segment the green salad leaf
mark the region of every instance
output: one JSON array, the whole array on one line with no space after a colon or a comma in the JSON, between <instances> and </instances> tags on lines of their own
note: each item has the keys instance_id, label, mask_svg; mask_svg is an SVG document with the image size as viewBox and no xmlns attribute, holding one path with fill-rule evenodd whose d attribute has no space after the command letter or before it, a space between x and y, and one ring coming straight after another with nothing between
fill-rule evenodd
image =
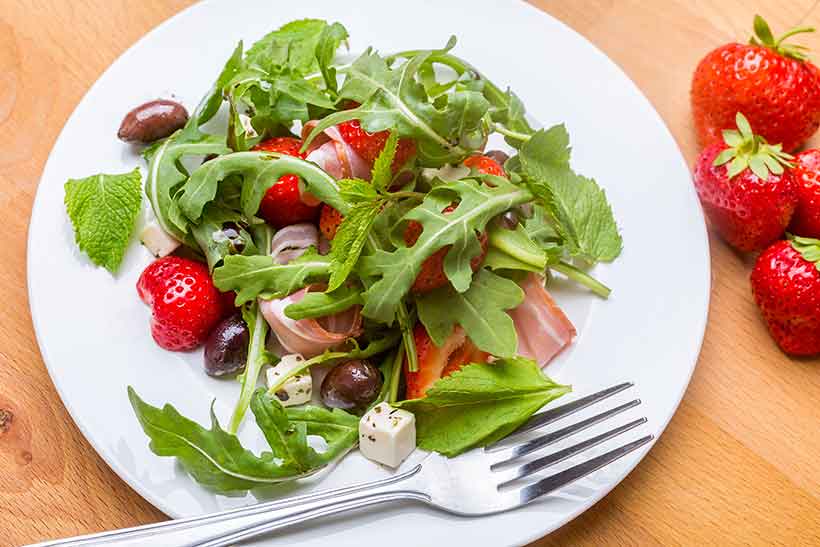
<instances>
[{"instance_id":1,"label":"green salad leaf","mask_svg":"<svg viewBox=\"0 0 820 547\"><path fill-rule=\"evenodd\" d=\"M134 228L141 201L141 173L137 167L132 172L120 174L99 174L81 179L71 179L66 182L64 201L68 215L74 228L75 241L81 250L86 253L93 263L115 273L120 266Z\"/></svg>"},{"instance_id":2,"label":"green salad leaf","mask_svg":"<svg viewBox=\"0 0 820 547\"><path fill-rule=\"evenodd\" d=\"M356 444L358 431L358 418L339 410L330 411L313 407L285 410L275 396L268 394L262 389L256 391L251 398L251 408L271 450L257 456L243 447L236 436L223 430L212 410L210 430L181 415L173 406L166 404L162 409L146 404L130 386L128 392L130 402L145 433L151 439L150 448L157 456L174 457L197 482L216 492L225 494L245 491L271 484L299 478L332 461ZM328 446L323 452L318 452L308 444L308 436L320 436Z\"/></svg>"},{"instance_id":3,"label":"green salad leaf","mask_svg":"<svg viewBox=\"0 0 820 547\"><path fill-rule=\"evenodd\" d=\"M456 292L452 287L446 286L416 297L416 305L419 319L436 345L441 347L452 332L455 325L461 325L478 348L497 357L512 357L516 354L517 344L517 337L513 321L505 311L520 305L524 296L523 292L515 282L482 269L475 276L469 288L463 293Z\"/></svg>"},{"instance_id":4,"label":"green salad leaf","mask_svg":"<svg viewBox=\"0 0 820 547\"><path fill-rule=\"evenodd\" d=\"M225 257L233 254L252 255L260 254L251 236L244 226L247 220L241 213L219 202L212 202L206 205L201 220L196 224L191 226L190 233L204 254L211 271L221 263ZM238 239L230 239L226 237L223 228L228 224L232 225L238 232Z\"/></svg>"},{"instance_id":5,"label":"green salad leaf","mask_svg":"<svg viewBox=\"0 0 820 547\"><path fill-rule=\"evenodd\" d=\"M356 305L362 305L361 289L351 285L345 284L330 292L309 292L298 302L288 305L284 311L286 316L295 320L324 317L342 312Z\"/></svg>"},{"instance_id":6,"label":"green salad leaf","mask_svg":"<svg viewBox=\"0 0 820 547\"><path fill-rule=\"evenodd\" d=\"M414 78L431 56L445 53L456 44L452 37L444 49L418 52L399 66L389 66L385 59L371 49L362 54L345 72L345 80L338 97L358 102L361 106L332 114L322 119L307 137L305 147L324 130L334 125L355 119L360 121L362 127L371 133L393 128L402 136L415 139L420 162L428 166L439 166L445 163L460 161L483 144L483 120L490 106L480 91L466 88L458 89L434 102L427 94L423 85ZM461 142L463 135L481 134L470 142Z\"/></svg>"},{"instance_id":7,"label":"green salad leaf","mask_svg":"<svg viewBox=\"0 0 820 547\"><path fill-rule=\"evenodd\" d=\"M454 288L460 292L467 290L473 277L470 261L481 253L481 246L477 236L492 218L516 205L531 200L533 195L527 190L517 186L502 178L496 176L495 186L484 185L473 179L465 179L439 184L425 196L422 204L412 209L403 217L404 221L414 220L422 224L423 230L415 244L411 247L401 246L392 251L378 250L362 258L359 263L359 274L378 278L365 293L365 303L363 314L367 317L389 324L393 321L398 306L411 287L425 259L443 247L452 245L444 260L444 271ZM444 209L457 201L457 208L445 214ZM404 228L399 222L398 229Z\"/></svg>"},{"instance_id":8,"label":"green salad leaf","mask_svg":"<svg viewBox=\"0 0 820 547\"><path fill-rule=\"evenodd\" d=\"M269 298L284 297L314 281L326 280L330 273L330 262L328 257L320 255L312 250L286 264L277 264L272 257L264 255L248 256L235 255L225 257L223 265L215 269L213 273L214 283L218 289L224 292L232 290L237 292L236 302L238 306L263 294Z\"/></svg>"},{"instance_id":9,"label":"green salad leaf","mask_svg":"<svg viewBox=\"0 0 820 547\"><path fill-rule=\"evenodd\" d=\"M501 439L517 428L533 414L549 402L569 392L571 388L554 382L546 377L534 361L519 357L509 359L502 359L490 364L471 364L445 378L438 380L423 398L400 402L395 405L412 412L416 417L417 441L419 447L452 457L477 446L485 446Z\"/></svg>"},{"instance_id":10,"label":"green salad leaf","mask_svg":"<svg viewBox=\"0 0 820 547\"><path fill-rule=\"evenodd\" d=\"M558 232L571 255L581 257L591 262L614 260L621 253L622 241L611 208L603 192L593 180L574 173L569 165L570 152L568 135L563 125L558 125L546 130L539 130L521 149L519 157L524 177L528 187L546 208Z\"/></svg>"}]
</instances>

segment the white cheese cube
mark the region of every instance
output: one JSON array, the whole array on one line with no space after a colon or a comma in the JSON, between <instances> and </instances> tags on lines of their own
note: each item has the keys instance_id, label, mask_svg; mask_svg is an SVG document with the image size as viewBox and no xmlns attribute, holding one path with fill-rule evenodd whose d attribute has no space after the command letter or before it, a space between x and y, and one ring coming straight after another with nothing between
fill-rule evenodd
<instances>
[{"instance_id":1,"label":"white cheese cube","mask_svg":"<svg viewBox=\"0 0 820 547\"><path fill-rule=\"evenodd\" d=\"M408 411L391 407L386 403L380 403L374 407L361 418L359 425L359 444L361 453L369 459L391 467L397 467L412 453L416 446L416 431L414 415Z\"/></svg>"},{"instance_id":2,"label":"white cheese cube","mask_svg":"<svg viewBox=\"0 0 820 547\"><path fill-rule=\"evenodd\" d=\"M312 394L312 377L310 371L306 370L288 379L275 394L283 406L294 406L304 404L310 402ZM302 364L304 359L301 355L295 354L291 354L283 357L278 364L266 370L267 384L269 388L279 381L281 377Z\"/></svg>"},{"instance_id":3,"label":"white cheese cube","mask_svg":"<svg viewBox=\"0 0 820 547\"><path fill-rule=\"evenodd\" d=\"M155 257L160 258L168 255L180 246L180 242L173 238L158 225L155 223L149 223L142 231L140 235L141 241L145 246Z\"/></svg>"}]
</instances>

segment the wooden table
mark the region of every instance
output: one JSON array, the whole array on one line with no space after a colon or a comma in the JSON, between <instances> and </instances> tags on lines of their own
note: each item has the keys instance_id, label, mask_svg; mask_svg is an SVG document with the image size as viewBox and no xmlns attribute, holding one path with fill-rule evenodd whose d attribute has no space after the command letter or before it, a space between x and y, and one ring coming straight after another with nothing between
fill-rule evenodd
<instances>
[{"instance_id":1,"label":"wooden table","mask_svg":"<svg viewBox=\"0 0 820 547\"><path fill-rule=\"evenodd\" d=\"M125 485L94 452L66 413L41 361L29 315L26 292L26 234L30 210L43 165L60 129L84 93L108 65L147 31L191 2L187 0L55 0L0 0L0 215L5 224L0 263L0 487L0 545L4 546L161 520L165 517ZM739 255L712 237L713 292L710 320L699 364L680 409L653 451L620 486L590 511L535 545L762 545L820 545L820 363L816 360L791 360L780 353L768 335L751 298L748 283L751 258ZM764 14L777 33L799 24L820 24L820 3L813 0L714 0L657 2L539 0L534 3L570 25L602 49L632 77L662 115L691 164L697 153L687 97L691 73L700 57L719 44L748 37L754 12ZM820 57L819 34L801 38Z\"/></svg>"}]
</instances>

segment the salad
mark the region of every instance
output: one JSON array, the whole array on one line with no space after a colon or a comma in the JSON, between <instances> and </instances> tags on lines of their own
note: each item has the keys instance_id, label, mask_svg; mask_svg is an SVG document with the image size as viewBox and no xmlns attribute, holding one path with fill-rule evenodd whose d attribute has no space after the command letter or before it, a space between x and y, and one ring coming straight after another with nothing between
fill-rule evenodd
<instances>
[{"instance_id":1,"label":"salad","mask_svg":"<svg viewBox=\"0 0 820 547\"><path fill-rule=\"evenodd\" d=\"M585 272L591 264L616 260L623 245L610 206L596 182L572 171L566 127L533 128L520 99L453 54L455 37L441 49L405 51L384 55L370 48L348 65L334 61L349 34L341 24L311 19L290 22L247 48L240 42L193 113L171 100L156 100L137 107L124 118L118 137L142 146L146 167L122 174L99 174L66 182L65 204L79 246L94 263L115 272L122 261L145 194L155 217L141 229L141 241L156 256L137 281L137 295L150 309L150 330L156 344L172 352L203 349L203 370L217 381L238 384L232 417L223 426L214 414L208 428L185 417L172 406L152 407L129 386L127 395L156 455L175 457L198 483L218 493L236 492L309 475L355 448L378 464L396 468L417 447L451 457L502 438L548 402L571 390L547 378L541 369L574 340L577 331L547 290L554 274L578 283L603 299L611 290ZM253 419L271 448L258 455L244 448L235 433ZM491 140L505 149L488 150Z\"/></svg>"}]
</instances>

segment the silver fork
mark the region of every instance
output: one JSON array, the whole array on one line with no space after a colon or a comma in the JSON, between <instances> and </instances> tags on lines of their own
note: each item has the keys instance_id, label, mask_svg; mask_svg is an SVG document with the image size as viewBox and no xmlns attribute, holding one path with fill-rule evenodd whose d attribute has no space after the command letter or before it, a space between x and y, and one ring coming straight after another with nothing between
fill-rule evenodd
<instances>
[{"instance_id":1,"label":"silver fork","mask_svg":"<svg viewBox=\"0 0 820 547\"><path fill-rule=\"evenodd\" d=\"M632 383L623 383L535 415L509 436L494 445L469 451L454 458L446 458L434 453L407 471L382 480L235 509L213 514L37 544L37 547L101 546L226 547L292 525L346 511L398 500L414 500L459 516L481 516L503 512L525 505L596 471L650 442L654 436L647 435L578 464L545 477L533 476L538 472L646 423L645 416L581 441L574 445L535 459L521 460L527 455L591 427L640 404L640 400L636 399L559 429L533 437L533 432L632 387Z\"/></svg>"}]
</instances>

